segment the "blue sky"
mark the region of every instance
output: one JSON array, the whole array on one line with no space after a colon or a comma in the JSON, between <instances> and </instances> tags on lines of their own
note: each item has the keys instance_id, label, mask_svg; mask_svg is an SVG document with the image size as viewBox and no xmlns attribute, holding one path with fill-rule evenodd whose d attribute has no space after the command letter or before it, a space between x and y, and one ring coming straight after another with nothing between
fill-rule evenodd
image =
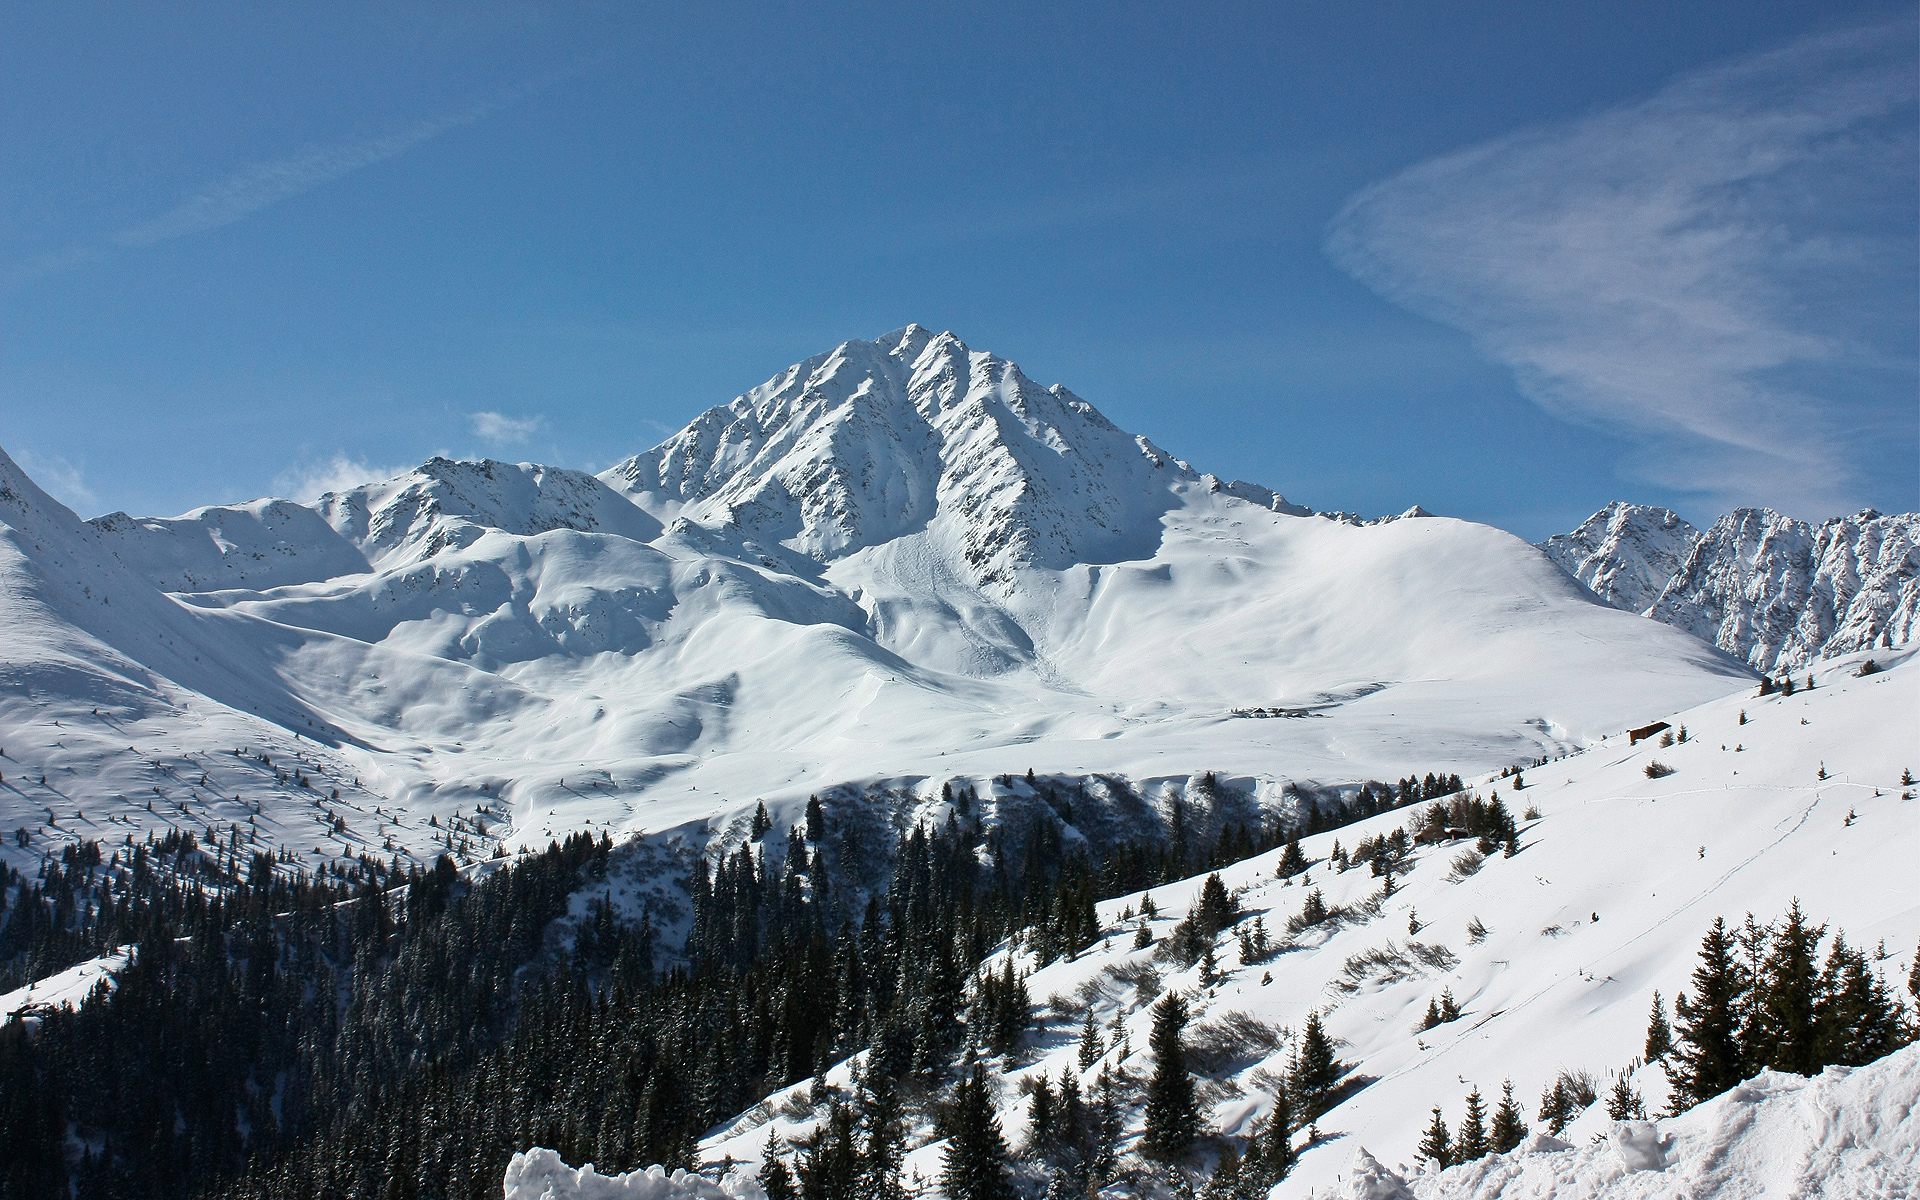
<instances>
[{"instance_id":1,"label":"blue sky","mask_svg":"<svg viewBox=\"0 0 1920 1200\"><path fill-rule=\"evenodd\" d=\"M81 512L159 513L373 477L443 452L602 469L804 356L916 320L1018 361L1204 469L1266 483L1311 506L1379 514L1417 504L1542 538L1619 497L1669 505L1700 522L1737 503L1767 503L1805 517L1917 506L1915 25L1911 5L1741 3L862 6L370 5L11 6L0 63L0 445Z\"/></svg>"}]
</instances>

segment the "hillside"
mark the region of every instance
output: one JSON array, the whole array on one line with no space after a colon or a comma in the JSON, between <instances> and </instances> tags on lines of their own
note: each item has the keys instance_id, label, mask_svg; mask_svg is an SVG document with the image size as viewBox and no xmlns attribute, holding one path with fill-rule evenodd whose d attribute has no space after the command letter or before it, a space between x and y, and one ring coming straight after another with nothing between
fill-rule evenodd
<instances>
[{"instance_id":1,"label":"hillside","mask_svg":"<svg viewBox=\"0 0 1920 1200\"><path fill-rule=\"evenodd\" d=\"M1028 1135L1024 1085L1071 1072L1089 1097L1102 1068L1144 1079L1153 1000L1166 989L1182 992L1192 1008L1189 1044L1211 1048L1199 1057L1208 1128L1242 1139L1267 1115L1294 1041L1310 1012L1320 1012L1345 1069L1343 1099L1318 1119L1318 1141L1297 1135L1301 1161L1275 1195L1288 1198L1331 1186L1363 1146L1385 1163L1410 1163L1433 1105L1458 1122L1468 1090L1477 1086L1491 1107L1509 1079L1531 1125L1542 1090L1562 1071L1589 1070L1603 1085L1624 1068L1652 1110L1665 1100L1664 1076L1639 1064L1654 994L1686 990L1698 942L1713 918L1776 920L1794 900L1857 947L1885 946L1885 975L1903 983L1920 939L1920 901L1897 883L1920 848L1917 791L1900 783L1916 742L1920 668L1904 655L1896 668L1859 678L1859 656L1816 669L1816 690L1760 700L1745 692L1668 715L1690 738L1669 747L1613 739L1524 772L1524 789L1498 776L1472 781L1483 798L1497 790L1523 820L1517 854L1463 862L1472 841L1417 848L1383 903L1380 880L1366 870L1335 871L1327 862L1334 848L1420 821L1420 809L1404 809L1302 840L1308 871L1292 881L1275 878L1278 850L1221 870L1246 923L1257 916L1280 944L1272 958L1243 964L1231 930L1216 939L1220 981L1203 987L1198 966L1167 958L1170 935L1200 895L1201 878L1154 888L1153 947L1133 948L1143 893L1100 903L1104 939L1077 959L1040 966L1029 951L1002 949L980 973L1000 972L1007 955L1024 972L1040 1026L1009 1059L992 1059L1000 1121L1014 1147ZM770 1136L800 1142L819 1118L810 1081L773 1097L703 1141L702 1158L759 1161ZM920 1124L905 1163L924 1178L937 1177L943 1146ZM1352 915L1285 934L1311 891ZM1461 1018L1422 1032L1421 1015L1444 988L1459 1002ZM1577 1146L1608 1127L1600 1104L1575 1121L1563 1136ZM1082 1025L1091 1009L1105 1053L1085 1070L1078 1059ZM825 1080L846 1095L856 1062L837 1067ZM1127 1146L1141 1131L1138 1103L1128 1110ZM1657 780L1643 770L1654 759L1675 769Z\"/></svg>"}]
</instances>

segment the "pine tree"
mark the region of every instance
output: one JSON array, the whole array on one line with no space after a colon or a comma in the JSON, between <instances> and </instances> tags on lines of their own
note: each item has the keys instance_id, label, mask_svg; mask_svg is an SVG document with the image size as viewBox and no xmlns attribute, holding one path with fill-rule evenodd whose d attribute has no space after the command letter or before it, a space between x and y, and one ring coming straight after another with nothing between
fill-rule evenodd
<instances>
[{"instance_id":1,"label":"pine tree","mask_svg":"<svg viewBox=\"0 0 1920 1200\"><path fill-rule=\"evenodd\" d=\"M1255 1130L1240 1168L1250 1194L1262 1198L1289 1174L1297 1158L1291 1143L1291 1113L1288 1098L1283 1088L1276 1093L1274 1111L1266 1123Z\"/></svg>"},{"instance_id":2,"label":"pine tree","mask_svg":"<svg viewBox=\"0 0 1920 1200\"><path fill-rule=\"evenodd\" d=\"M1557 1136L1571 1120L1575 1112L1574 1101L1568 1093L1564 1078L1557 1078L1543 1090L1538 1116L1539 1120L1546 1124L1550 1134Z\"/></svg>"},{"instance_id":3,"label":"pine tree","mask_svg":"<svg viewBox=\"0 0 1920 1200\"><path fill-rule=\"evenodd\" d=\"M1090 1069L1101 1057L1105 1049L1102 1043L1092 1008L1088 1007L1079 1044L1078 1061L1082 1070Z\"/></svg>"},{"instance_id":4,"label":"pine tree","mask_svg":"<svg viewBox=\"0 0 1920 1200\"><path fill-rule=\"evenodd\" d=\"M1684 992L1676 997L1677 1040L1663 1063L1674 1092L1673 1105L1676 1111L1710 1099L1742 1081L1743 1068L1739 1034L1740 1015L1748 991L1743 968L1735 956L1735 944L1722 918L1717 918L1703 939L1692 981L1695 999L1690 1001Z\"/></svg>"},{"instance_id":5,"label":"pine tree","mask_svg":"<svg viewBox=\"0 0 1920 1200\"><path fill-rule=\"evenodd\" d=\"M1490 1150L1485 1123L1486 1109L1481 1095L1476 1086L1471 1090L1467 1099L1466 1113L1461 1122L1458 1135L1455 1141L1453 1161L1457 1163L1471 1162L1485 1156Z\"/></svg>"},{"instance_id":6,"label":"pine tree","mask_svg":"<svg viewBox=\"0 0 1920 1200\"><path fill-rule=\"evenodd\" d=\"M1440 1107L1436 1105L1432 1110L1432 1120L1416 1151L1417 1159L1424 1164L1431 1164L1437 1171L1453 1164L1453 1151L1451 1135L1446 1124Z\"/></svg>"},{"instance_id":7,"label":"pine tree","mask_svg":"<svg viewBox=\"0 0 1920 1200\"><path fill-rule=\"evenodd\" d=\"M1644 1057L1648 1063L1663 1060L1672 1048L1672 1031L1666 1015L1660 993L1656 989L1653 998L1645 1044Z\"/></svg>"},{"instance_id":8,"label":"pine tree","mask_svg":"<svg viewBox=\"0 0 1920 1200\"><path fill-rule=\"evenodd\" d=\"M825 837L825 816L823 807L817 796L810 796L805 811L805 839L810 842L819 842Z\"/></svg>"},{"instance_id":9,"label":"pine tree","mask_svg":"<svg viewBox=\"0 0 1920 1200\"><path fill-rule=\"evenodd\" d=\"M1206 946L1200 963L1199 974L1199 981L1202 987L1211 987L1220 979L1214 948L1210 941Z\"/></svg>"},{"instance_id":10,"label":"pine tree","mask_svg":"<svg viewBox=\"0 0 1920 1200\"><path fill-rule=\"evenodd\" d=\"M1440 999L1439 1016L1443 1023L1458 1020L1462 1014L1455 1000L1452 996L1450 988L1444 988Z\"/></svg>"},{"instance_id":11,"label":"pine tree","mask_svg":"<svg viewBox=\"0 0 1920 1200\"><path fill-rule=\"evenodd\" d=\"M1300 846L1298 836L1296 835L1289 839L1276 868L1276 876L1283 879L1290 878L1307 869L1307 862Z\"/></svg>"},{"instance_id":12,"label":"pine tree","mask_svg":"<svg viewBox=\"0 0 1920 1200\"><path fill-rule=\"evenodd\" d=\"M1622 1071L1617 1078L1608 1100L1608 1116L1613 1120L1646 1119L1646 1113L1641 1096L1632 1086L1627 1072Z\"/></svg>"},{"instance_id":13,"label":"pine tree","mask_svg":"<svg viewBox=\"0 0 1920 1200\"><path fill-rule=\"evenodd\" d=\"M1306 1025L1299 1039L1289 1070L1288 1089L1299 1112L1298 1121L1312 1123L1331 1106L1332 1094L1339 1075L1339 1067L1331 1040L1326 1034L1319 1013L1313 1010L1309 1015Z\"/></svg>"},{"instance_id":14,"label":"pine tree","mask_svg":"<svg viewBox=\"0 0 1920 1200\"><path fill-rule=\"evenodd\" d=\"M1152 945L1153 937L1151 930L1145 917L1143 917L1137 926L1133 942L1134 949L1143 949Z\"/></svg>"},{"instance_id":15,"label":"pine tree","mask_svg":"<svg viewBox=\"0 0 1920 1200\"><path fill-rule=\"evenodd\" d=\"M1043 1074L1033 1085L1029 1105L1029 1130L1027 1138L1027 1148L1029 1153L1037 1156L1046 1154L1055 1145L1055 1096L1048 1080Z\"/></svg>"},{"instance_id":16,"label":"pine tree","mask_svg":"<svg viewBox=\"0 0 1920 1200\"><path fill-rule=\"evenodd\" d=\"M1756 986L1759 1003L1760 1062L1773 1069L1811 1076L1819 1070L1815 1046L1818 1035L1815 1010L1819 995L1818 947L1825 935L1825 926L1809 926L1796 898L1776 934Z\"/></svg>"},{"instance_id":17,"label":"pine tree","mask_svg":"<svg viewBox=\"0 0 1920 1200\"><path fill-rule=\"evenodd\" d=\"M984 1067L975 1062L971 1074L957 1085L947 1117L947 1145L943 1154L942 1187L950 1200L1012 1200L1015 1195L1009 1175L1007 1149L988 1089Z\"/></svg>"},{"instance_id":18,"label":"pine tree","mask_svg":"<svg viewBox=\"0 0 1920 1200\"><path fill-rule=\"evenodd\" d=\"M1429 1003L1421 1027L1423 1031L1437 1027L1442 1021L1436 1000L1430 996Z\"/></svg>"},{"instance_id":19,"label":"pine tree","mask_svg":"<svg viewBox=\"0 0 1920 1200\"><path fill-rule=\"evenodd\" d=\"M1815 1009L1816 1038L1814 1059L1822 1067L1833 1064L1857 1066L1872 1062L1905 1044L1901 1008L1883 979L1869 970L1866 954L1848 948L1843 937L1837 936L1820 979Z\"/></svg>"},{"instance_id":20,"label":"pine tree","mask_svg":"<svg viewBox=\"0 0 1920 1200\"><path fill-rule=\"evenodd\" d=\"M1171 1162L1183 1158L1200 1135L1200 1119L1193 1081L1187 1070L1181 1034L1189 1017L1188 1008L1177 992L1170 991L1155 1005L1151 1047L1155 1057L1155 1068L1147 1089L1143 1151L1150 1158Z\"/></svg>"},{"instance_id":21,"label":"pine tree","mask_svg":"<svg viewBox=\"0 0 1920 1200\"><path fill-rule=\"evenodd\" d=\"M1330 913L1319 888L1315 888L1306 898L1300 919L1303 928L1321 923Z\"/></svg>"},{"instance_id":22,"label":"pine tree","mask_svg":"<svg viewBox=\"0 0 1920 1200\"><path fill-rule=\"evenodd\" d=\"M1493 1116L1489 1140L1490 1149L1496 1153L1508 1153L1518 1146L1525 1137L1527 1132L1521 1113L1514 1099L1512 1083L1508 1080L1504 1082L1502 1099Z\"/></svg>"}]
</instances>

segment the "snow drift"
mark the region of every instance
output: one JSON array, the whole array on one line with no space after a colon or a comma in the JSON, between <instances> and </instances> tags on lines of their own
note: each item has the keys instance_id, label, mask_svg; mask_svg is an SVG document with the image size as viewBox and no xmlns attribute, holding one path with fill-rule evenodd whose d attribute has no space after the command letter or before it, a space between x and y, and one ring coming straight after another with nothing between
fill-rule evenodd
<instances>
[{"instance_id":1,"label":"snow drift","mask_svg":"<svg viewBox=\"0 0 1920 1200\"><path fill-rule=\"evenodd\" d=\"M1666 1121L1615 1121L1602 1140L1579 1148L1542 1136L1506 1155L1493 1155L1409 1181L1359 1149L1347 1174L1325 1195L1331 1200L1652 1200L1673 1197L1711 1197L1722 1200L1902 1200L1920 1194L1920 1046L1909 1046L1865 1067L1830 1067L1814 1078L1770 1071Z\"/></svg>"},{"instance_id":2,"label":"snow drift","mask_svg":"<svg viewBox=\"0 0 1920 1200\"><path fill-rule=\"evenodd\" d=\"M717 1184L681 1169L668 1174L660 1165L615 1176L599 1175L590 1163L576 1170L567 1166L555 1151L541 1147L513 1155L505 1174L503 1200L766 1200L765 1192L751 1177L735 1172L727 1173Z\"/></svg>"}]
</instances>

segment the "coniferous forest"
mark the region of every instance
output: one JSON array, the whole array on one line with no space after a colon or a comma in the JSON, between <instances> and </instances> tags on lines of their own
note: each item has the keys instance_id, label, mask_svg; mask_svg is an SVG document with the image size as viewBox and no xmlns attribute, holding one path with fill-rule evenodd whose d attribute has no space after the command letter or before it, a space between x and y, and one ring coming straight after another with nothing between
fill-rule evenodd
<instances>
[{"instance_id":1,"label":"coniferous forest","mask_svg":"<svg viewBox=\"0 0 1920 1200\"><path fill-rule=\"evenodd\" d=\"M855 890L831 866L855 840L817 800L793 830L778 834L762 808L747 839L726 853L686 855L681 903L662 908L676 938L656 930L652 912L611 903L612 842L578 833L538 854L494 858L463 872L450 858L405 870L373 857L308 876L290 862L187 834L110 849L89 842L44 860L37 880L8 871L0 964L17 982L126 946L132 962L74 1010L44 1010L0 1029L0 1197L495 1197L511 1154L538 1145L609 1172L657 1164L692 1167L699 1137L768 1096L868 1050L853 1091L813 1087L824 1120L813 1139L770 1160L760 1179L774 1200L894 1197L912 1122L948 1139L945 1186L955 1198L1014 1197L1040 1180L1078 1196L1143 1167L1116 1154L1128 1110L1145 1113L1144 1161L1182 1163L1205 1135L1186 1056L1187 1007L1169 991L1154 1009L1151 1079L1103 1070L1088 1089L1070 1072L1031 1090L1027 1139L1016 1153L1001 1136L978 1059L1017 1051L1034 1017L1023 975L980 967L1010 937L1043 965L1130 929L1101 926L1094 904L1281 848L1277 877L1305 872L1299 836L1426 800L1407 827L1332 852L1336 872L1369 864L1387 896L1418 842L1478 837L1481 853L1516 852L1516 823L1497 795L1484 802L1443 773L1323 799L1300 826L1196 821L1178 803L1153 835L1100 846L1070 835L1073 794L1041 782L1024 830L986 823L971 791L950 792L945 824L914 826L889 852L885 887ZM1913 1038L1902 1006L1862 953L1810 923L1796 908L1776 925L1710 930L1688 990L1651 1014L1647 1057L1665 1061L1679 1102L1710 1098L1763 1066L1800 1071L1870 1060ZM1271 1121L1217 1150L1208 1196L1261 1196L1291 1168L1292 1139L1339 1099L1338 1049L1309 1014ZM1236 931L1243 963L1271 957L1263 924L1246 920L1216 874L1163 946L1165 956L1210 975L1218 935ZM1437 1110L1421 1155L1444 1163L1513 1147L1527 1130L1509 1084L1491 1118L1476 1091L1456 1134ZM1539 1120L1554 1132L1598 1094L1585 1073L1558 1081L1542 1099ZM1608 1107L1622 1116L1645 1113L1622 1072ZM1428 1029L1460 1017L1451 992L1429 1005ZM1099 1060L1102 1043L1089 1013L1081 1066ZM1332 917L1313 891L1295 925Z\"/></svg>"},{"instance_id":2,"label":"coniferous forest","mask_svg":"<svg viewBox=\"0 0 1920 1200\"><path fill-rule=\"evenodd\" d=\"M862 1049L874 1051L857 1113L837 1105L827 1140L792 1163L795 1185L824 1196L880 1173L899 1149L898 1107L964 1111L955 1061L1019 1042L1031 1005L1017 977L974 979L977 963L1013 933L1044 960L1080 951L1100 935L1093 902L1246 858L1298 836L1295 829L1225 825L1205 840L1176 813L1160 839L1112 844L1097 857L1061 836L1070 799L1048 792L1053 808L1017 838L972 816L910 831L895 853L889 886L849 912L825 869L819 804L778 853L767 821L755 821L755 841L714 862L696 857L684 882L692 918L683 946L659 945L652 924L594 898L615 848L585 835L465 874L448 858L403 872L375 857L312 877L281 861L181 835L109 851L92 842L45 861L38 881L11 873L0 960L19 982L127 944L133 963L74 1011L47 1011L0 1028L0 1197L46 1197L71 1183L77 1196L493 1197L511 1153L539 1144L608 1169L689 1164L699 1134L768 1095ZM1053 1150L1092 1172L1116 1129L1112 1090L1085 1103L1064 1097ZM1371 795L1315 811L1314 828L1375 811ZM558 950L548 933L579 893L588 911Z\"/></svg>"}]
</instances>

